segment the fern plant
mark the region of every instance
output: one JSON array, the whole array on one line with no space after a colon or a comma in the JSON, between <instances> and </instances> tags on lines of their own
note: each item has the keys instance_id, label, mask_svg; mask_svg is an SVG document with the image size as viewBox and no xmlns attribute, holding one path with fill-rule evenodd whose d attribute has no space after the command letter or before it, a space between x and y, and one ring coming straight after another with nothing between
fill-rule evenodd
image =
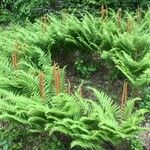
<instances>
[{"instance_id":1,"label":"fern plant","mask_svg":"<svg viewBox=\"0 0 150 150\"><path fill-rule=\"evenodd\" d=\"M59 89L59 92L62 91L66 90L64 75L65 75L64 69L66 68L60 69L58 70L57 74L59 75L56 84L55 74L56 70L54 68L56 67L49 65L52 63L50 59L50 56L42 55L41 55L36 63L31 60L26 61L22 59L20 61L18 57L18 63L17 61L18 70L14 69L14 65L13 60L1 60L0 63L1 64L0 71L0 87L3 89L7 90L12 91L17 94L24 95L28 96L26 97L31 97L38 96L45 99L49 99L53 96L56 95L57 91L55 90ZM57 87L54 85L59 84Z\"/></svg>"},{"instance_id":2,"label":"fern plant","mask_svg":"<svg viewBox=\"0 0 150 150\"><path fill-rule=\"evenodd\" d=\"M141 21L144 21L140 24L135 22L135 18L132 18L132 26L133 26L130 32L128 31L121 34L119 32L118 36L114 37L113 40L113 46L111 50L109 51L103 51L102 54L102 58L112 63L113 62L116 67L134 86L144 86L149 83L149 66L150 68L149 61L149 48L150 44L149 33L149 26L146 26L149 24L147 20L145 19ZM145 16L146 19L147 17L149 13L148 12Z\"/></svg>"}]
</instances>

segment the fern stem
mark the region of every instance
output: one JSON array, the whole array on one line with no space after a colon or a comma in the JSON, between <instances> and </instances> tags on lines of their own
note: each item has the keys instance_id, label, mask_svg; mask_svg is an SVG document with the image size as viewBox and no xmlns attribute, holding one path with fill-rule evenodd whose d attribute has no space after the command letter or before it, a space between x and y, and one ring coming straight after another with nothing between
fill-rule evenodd
<instances>
[{"instance_id":1,"label":"fern stem","mask_svg":"<svg viewBox=\"0 0 150 150\"><path fill-rule=\"evenodd\" d=\"M66 8L62 13L62 18L63 22L66 22L67 16Z\"/></svg>"},{"instance_id":2,"label":"fern stem","mask_svg":"<svg viewBox=\"0 0 150 150\"><path fill-rule=\"evenodd\" d=\"M79 93L82 98L83 96L83 89L81 84L79 88Z\"/></svg>"},{"instance_id":3,"label":"fern stem","mask_svg":"<svg viewBox=\"0 0 150 150\"><path fill-rule=\"evenodd\" d=\"M105 9L106 18L108 18L108 7L106 3L106 11Z\"/></svg>"},{"instance_id":4,"label":"fern stem","mask_svg":"<svg viewBox=\"0 0 150 150\"><path fill-rule=\"evenodd\" d=\"M122 9L120 8L117 13L117 20L118 28L121 28L121 23L122 19L121 21L122 15Z\"/></svg>"},{"instance_id":5,"label":"fern stem","mask_svg":"<svg viewBox=\"0 0 150 150\"><path fill-rule=\"evenodd\" d=\"M121 100L121 109L122 109L127 101L128 95L128 84L125 80L124 82L123 89Z\"/></svg>"},{"instance_id":6,"label":"fern stem","mask_svg":"<svg viewBox=\"0 0 150 150\"><path fill-rule=\"evenodd\" d=\"M127 25L126 30L127 32L131 32L132 26L132 22L130 18L128 16L127 21Z\"/></svg>"},{"instance_id":7,"label":"fern stem","mask_svg":"<svg viewBox=\"0 0 150 150\"><path fill-rule=\"evenodd\" d=\"M141 20L141 14L140 7L139 4L136 12L137 17L137 21L140 22Z\"/></svg>"},{"instance_id":8,"label":"fern stem","mask_svg":"<svg viewBox=\"0 0 150 150\"><path fill-rule=\"evenodd\" d=\"M57 85L58 83L57 88L57 94L61 93L60 92L61 81L60 70L59 66L58 65L57 74Z\"/></svg>"},{"instance_id":9,"label":"fern stem","mask_svg":"<svg viewBox=\"0 0 150 150\"><path fill-rule=\"evenodd\" d=\"M14 45L14 49L12 53L12 57L11 55L12 59L12 65L15 71L16 70L18 69L18 56L17 58L18 54L17 52L19 49L19 44L17 40Z\"/></svg>"},{"instance_id":10,"label":"fern stem","mask_svg":"<svg viewBox=\"0 0 150 150\"><path fill-rule=\"evenodd\" d=\"M59 95L60 91L61 80L60 82L61 79L60 78L60 72L59 65L57 68L57 66L54 62L54 77L55 87L56 95Z\"/></svg>"},{"instance_id":11,"label":"fern stem","mask_svg":"<svg viewBox=\"0 0 150 150\"><path fill-rule=\"evenodd\" d=\"M68 90L67 90L69 95L71 95L71 84L69 80L70 79L67 79L68 85Z\"/></svg>"},{"instance_id":12,"label":"fern stem","mask_svg":"<svg viewBox=\"0 0 150 150\"><path fill-rule=\"evenodd\" d=\"M18 63L17 56L17 52L15 51L13 51L12 56L12 65L15 71L16 70L18 69Z\"/></svg>"},{"instance_id":13,"label":"fern stem","mask_svg":"<svg viewBox=\"0 0 150 150\"><path fill-rule=\"evenodd\" d=\"M39 87L40 95L42 99L45 99L45 76L43 72L39 72Z\"/></svg>"}]
</instances>

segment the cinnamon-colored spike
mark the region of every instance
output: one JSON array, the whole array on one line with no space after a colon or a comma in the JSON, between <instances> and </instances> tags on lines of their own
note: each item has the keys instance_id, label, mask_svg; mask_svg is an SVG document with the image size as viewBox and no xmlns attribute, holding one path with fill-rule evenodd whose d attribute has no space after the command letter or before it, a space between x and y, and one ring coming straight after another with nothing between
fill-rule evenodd
<instances>
[{"instance_id":1,"label":"cinnamon-colored spike","mask_svg":"<svg viewBox=\"0 0 150 150\"><path fill-rule=\"evenodd\" d=\"M16 41L14 44L14 49L12 53L12 57L11 55L12 59L11 57L12 61L12 65L15 71L16 70L18 69L18 52L17 51L19 50L19 46L20 46L18 42Z\"/></svg>"},{"instance_id":2,"label":"cinnamon-colored spike","mask_svg":"<svg viewBox=\"0 0 150 150\"><path fill-rule=\"evenodd\" d=\"M45 76L43 72L41 72L43 71L39 72L39 89L40 95L42 99L45 99Z\"/></svg>"},{"instance_id":3,"label":"cinnamon-colored spike","mask_svg":"<svg viewBox=\"0 0 150 150\"><path fill-rule=\"evenodd\" d=\"M127 101L128 95L128 84L125 80L124 82L122 94L121 101L121 108L123 108L123 107Z\"/></svg>"},{"instance_id":4,"label":"cinnamon-colored spike","mask_svg":"<svg viewBox=\"0 0 150 150\"><path fill-rule=\"evenodd\" d=\"M18 63L17 56L17 52L15 51L13 51L12 56L12 65L15 71L16 70L18 69Z\"/></svg>"},{"instance_id":5,"label":"cinnamon-colored spike","mask_svg":"<svg viewBox=\"0 0 150 150\"><path fill-rule=\"evenodd\" d=\"M60 92L61 80L60 82L61 79L59 78L61 78L59 66L57 67L55 63L54 65L54 76L55 88L56 94L57 96Z\"/></svg>"}]
</instances>

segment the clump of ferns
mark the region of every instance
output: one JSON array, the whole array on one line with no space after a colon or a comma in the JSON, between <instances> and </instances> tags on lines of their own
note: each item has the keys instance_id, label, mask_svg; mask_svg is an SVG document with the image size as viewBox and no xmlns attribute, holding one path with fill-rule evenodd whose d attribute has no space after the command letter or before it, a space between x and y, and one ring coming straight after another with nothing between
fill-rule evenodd
<instances>
[{"instance_id":1,"label":"clump of ferns","mask_svg":"<svg viewBox=\"0 0 150 150\"><path fill-rule=\"evenodd\" d=\"M1 74L0 81L4 80L4 81L0 83L0 87L14 92L28 97L37 97L35 96L41 97L41 99L45 101L49 100L55 95L57 95L64 90L66 90L65 83L65 77L64 79L65 73L65 68L61 69L57 66L56 68L56 65L52 66L51 67L50 56L45 57L47 56L45 55L40 57L38 63L38 65L36 65L30 61L21 60L20 61L18 56L16 51L12 53L12 56L11 60L0 61L1 65L0 70Z\"/></svg>"},{"instance_id":2,"label":"clump of ferns","mask_svg":"<svg viewBox=\"0 0 150 150\"><path fill-rule=\"evenodd\" d=\"M118 37L114 37L113 42L113 48L109 51L103 51L102 57L107 59L108 58L108 61L112 60L118 70L122 72L126 79L127 78L128 78L132 84L137 86L141 85L148 84L150 80L149 77L149 62L148 60L150 55L149 54L149 48L150 44L149 35L148 33L144 31L146 33L142 34L141 31L143 27L141 27L137 24L135 24L134 17L133 19L130 15L129 18L127 16L126 30L127 31L122 34L118 34L120 35ZM142 78L143 76L143 80L142 82Z\"/></svg>"},{"instance_id":3,"label":"clump of ferns","mask_svg":"<svg viewBox=\"0 0 150 150\"><path fill-rule=\"evenodd\" d=\"M114 23L113 18L114 17L111 17L102 22L101 23L100 19L89 14L85 15L82 19L79 19L74 16L68 15L66 15L65 20L65 21L59 19L54 16L46 16L44 17L42 22L38 21L34 24L29 23L25 28L23 27L15 27L18 28L10 32L11 36L10 37L9 35L10 39L5 39L9 36L6 36L4 41L8 41L6 45L5 42L2 44L3 48L5 51L9 49L9 52L12 48L12 42L14 38L21 42L21 43L25 43L28 47L27 50L29 50L28 52L34 55L31 50L35 51L34 48L37 49L41 49L45 52L47 53L47 50L53 48L56 52L56 49L61 49L61 48L63 44L64 49L71 45L77 49L92 51L99 51L104 49L102 48L108 47L107 50L111 50L110 49L113 45L113 37L118 36L119 32L123 33L128 30L130 30L126 28L131 28L130 26L126 24L131 24L131 21L126 22L126 17L127 15L131 17L132 19L131 15L126 14L124 18L120 9L117 14L117 16L115 13L116 23ZM146 24L148 23L148 19L145 19ZM148 15L145 15L145 18L148 18ZM147 26L145 25L144 24L143 29ZM105 10L101 10L106 12L107 7ZM118 31L118 26L120 26L119 29ZM6 46L4 48L3 44ZM46 26L46 30L45 32L45 28ZM133 20L135 20L134 17Z\"/></svg>"}]
</instances>

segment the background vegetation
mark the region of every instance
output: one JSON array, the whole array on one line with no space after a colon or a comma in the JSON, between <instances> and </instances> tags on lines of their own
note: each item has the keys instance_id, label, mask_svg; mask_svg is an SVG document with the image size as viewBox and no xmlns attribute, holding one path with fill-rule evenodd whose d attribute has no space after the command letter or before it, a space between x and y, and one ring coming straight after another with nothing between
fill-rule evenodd
<instances>
[{"instance_id":1,"label":"background vegetation","mask_svg":"<svg viewBox=\"0 0 150 150\"><path fill-rule=\"evenodd\" d=\"M34 19L44 15L44 14L51 13L53 12L58 14L60 11L71 12L69 13L76 12L84 12L88 11L99 15L99 12L101 8L102 4L104 4L108 6L106 7L112 8L116 10L119 8L123 8L121 9L126 10L134 11L136 10L138 6L145 9L148 9L149 4L150 6L150 1L148 0L126 0L128 1L120 0L62 0L36 0L2 0L0 3L1 7L0 12L1 13L0 18L0 22L9 22L17 19L18 20L23 20L27 18L28 18L33 21Z\"/></svg>"}]
</instances>

